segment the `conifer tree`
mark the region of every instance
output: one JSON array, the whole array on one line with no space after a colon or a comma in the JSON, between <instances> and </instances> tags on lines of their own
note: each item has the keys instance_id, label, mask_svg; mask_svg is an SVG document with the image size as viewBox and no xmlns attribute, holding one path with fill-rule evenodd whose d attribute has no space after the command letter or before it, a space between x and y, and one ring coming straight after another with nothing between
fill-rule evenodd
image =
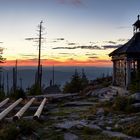
<instances>
[{"instance_id":1,"label":"conifer tree","mask_svg":"<svg viewBox=\"0 0 140 140\"><path fill-rule=\"evenodd\" d=\"M2 67L0 67L0 76L1 78L0 78L0 99L2 99L5 96L4 90L3 89L4 89L4 83L2 78ZM2 57L2 54L3 54L3 48L2 47L0 47L0 63L4 63L5 58ZM3 75L4 76L4 75ZM4 77L3 77L4 78Z\"/></svg>"},{"instance_id":2,"label":"conifer tree","mask_svg":"<svg viewBox=\"0 0 140 140\"><path fill-rule=\"evenodd\" d=\"M66 82L65 86L64 84L63 92L66 93L75 93L79 92L85 88L88 84L88 80L85 74L84 70L83 69L82 76L80 76L80 75L77 70L78 69L75 69L75 73L73 74L70 82Z\"/></svg>"},{"instance_id":3,"label":"conifer tree","mask_svg":"<svg viewBox=\"0 0 140 140\"><path fill-rule=\"evenodd\" d=\"M82 83L82 87L86 87L87 86L89 82L86 76L84 69L82 69L82 75L81 79Z\"/></svg>"}]
</instances>

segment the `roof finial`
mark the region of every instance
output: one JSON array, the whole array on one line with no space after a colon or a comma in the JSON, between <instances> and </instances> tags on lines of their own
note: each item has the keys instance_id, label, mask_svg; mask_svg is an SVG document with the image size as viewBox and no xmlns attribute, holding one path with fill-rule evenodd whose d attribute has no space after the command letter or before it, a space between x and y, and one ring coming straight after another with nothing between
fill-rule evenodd
<instances>
[{"instance_id":1,"label":"roof finial","mask_svg":"<svg viewBox=\"0 0 140 140\"><path fill-rule=\"evenodd\" d=\"M138 21L140 16L140 15L138 15Z\"/></svg>"}]
</instances>

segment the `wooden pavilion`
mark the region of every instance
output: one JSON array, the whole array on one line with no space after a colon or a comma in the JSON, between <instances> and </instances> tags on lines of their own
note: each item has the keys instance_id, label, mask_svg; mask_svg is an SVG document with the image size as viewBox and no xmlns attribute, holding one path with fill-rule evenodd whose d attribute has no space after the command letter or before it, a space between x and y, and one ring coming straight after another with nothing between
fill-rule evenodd
<instances>
[{"instance_id":1,"label":"wooden pavilion","mask_svg":"<svg viewBox=\"0 0 140 140\"><path fill-rule=\"evenodd\" d=\"M121 87L128 89L130 85L135 78L140 78L140 77L137 77L139 75L140 71L140 21L139 17L140 17L138 14L138 19L133 25L134 36L126 43L120 47L109 54L110 57L112 57L113 67L113 85Z\"/></svg>"}]
</instances>

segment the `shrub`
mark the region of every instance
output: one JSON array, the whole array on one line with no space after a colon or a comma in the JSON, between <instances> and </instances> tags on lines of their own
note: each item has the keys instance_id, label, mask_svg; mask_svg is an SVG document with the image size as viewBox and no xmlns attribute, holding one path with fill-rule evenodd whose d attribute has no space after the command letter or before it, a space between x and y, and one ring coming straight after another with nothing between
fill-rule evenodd
<instances>
[{"instance_id":1,"label":"shrub","mask_svg":"<svg viewBox=\"0 0 140 140\"><path fill-rule=\"evenodd\" d=\"M15 140L17 136L18 136L20 131L19 130L16 126L17 125L12 124L14 125L8 125L8 127L3 127L5 128L1 129L0 134L0 138L3 140Z\"/></svg>"},{"instance_id":2,"label":"shrub","mask_svg":"<svg viewBox=\"0 0 140 140\"><path fill-rule=\"evenodd\" d=\"M94 134L100 134L101 132L101 130L89 128L90 127L85 127L84 126L83 131L82 133L86 135L94 135L92 134L96 135Z\"/></svg>"},{"instance_id":3,"label":"shrub","mask_svg":"<svg viewBox=\"0 0 140 140\"><path fill-rule=\"evenodd\" d=\"M128 126L124 128L124 131L123 129L124 133L126 133L128 135L136 137L140 137L140 122L134 122L136 123L132 123L128 125Z\"/></svg>"},{"instance_id":4,"label":"shrub","mask_svg":"<svg viewBox=\"0 0 140 140\"><path fill-rule=\"evenodd\" d=\"M123 111L130 112L134 111L134 108L132 107L132 103L134 103L134 100L132 98L123 96L119 96L121 97L117 97L114 102L113 107L112 105L113 109L115 109L117 111Z\"/></svg>"},{"instance_id":5,"label":"shrub","mask_svg":"<svg viewBox=\"0 0 140 140\"><path fill-rule=\"evenodd\" d=\"M24 98L22 99L26 98L26 95L23 89L19 88L21 89L16 89L16 90L13 94L13 90L10 95L10 96L15 99Z\"/></svg>"},{"instance_id":6,"label":"shrub","mask_svg":"<svg viewBox=\"0 0 140 140\"><path fill-rule=\"evenodd\" d=\"M32 85L28 92L29 95L40 95L42 91L41 90L40 86L37 84L33 84L35 85Z\"/></svg>"},{"instance_id":7,"label":"shrub","mask_svg":"<svg viewBox=\"0 0 140 140\"><path fill-rule=\"evenodd\" d=\"M32 132L36 132L39 125L40 127L40 124L39 123L35 121L30 121L20 120L14 123L6 124L5 123L2 127L1 125L0 132L0 140L16 140L17 138L20 139L20 137L25 136L30 136L34 133Z\"/></svg>"},{"instance_id":8,"label":"shrub","mask_svg":"<svg viewBox=\"0 0 140 140\"><path fill-rule=\"evenodd\" d=\"M88 84L88 78L87 80L85 73L83 72L81 77L80 75L77 71L77 70L74 71L76 72L72 75L71 80L70 82L66 82L66 83L63 88L63 92L66 93L74 93L79 92L85 88Z\"/></svg>"}]
</instances>

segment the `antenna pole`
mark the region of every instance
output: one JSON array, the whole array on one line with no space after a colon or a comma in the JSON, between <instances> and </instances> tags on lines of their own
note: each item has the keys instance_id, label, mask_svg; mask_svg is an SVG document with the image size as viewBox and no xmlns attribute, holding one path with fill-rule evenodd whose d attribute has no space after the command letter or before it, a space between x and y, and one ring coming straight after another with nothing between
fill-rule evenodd
<instances>
[{"instance_id":1,"label":"antenna pole","mask_svg":"<svg viewBox=\"0 0 140 140\"><path fill-rule=\"evenodd\" d=\"M52 79L53 77L52 83L54 87L54 64L53 66L53 72L52 75L53 73L52 77L53 75Z\"/></svg>"},{"instance_id":2,"label":"antenna pole","mask_svg":"<svg viewBox=\"0 0 140 140\"><path fill-rule=\"evenodd\" d=\"M39 27L39 48L38 61L38 65L37 78L37 83L39 87L40 90L41 88L41 50L42 36L42 25L43 21L41 21Z\"/></svg>"}]
</instances>

